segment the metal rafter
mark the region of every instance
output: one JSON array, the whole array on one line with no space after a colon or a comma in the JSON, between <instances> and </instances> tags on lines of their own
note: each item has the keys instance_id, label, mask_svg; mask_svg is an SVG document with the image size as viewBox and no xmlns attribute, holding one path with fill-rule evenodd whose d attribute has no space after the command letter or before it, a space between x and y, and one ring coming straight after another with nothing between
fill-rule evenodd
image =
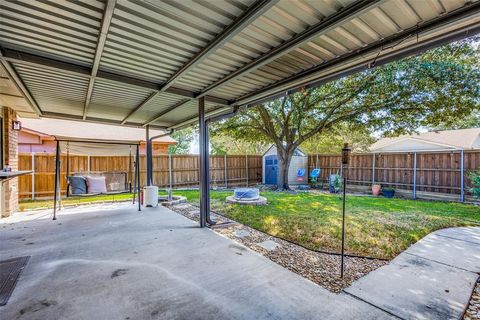
<instances>
[{"instance_id":1,"label":"metal rafter","mask_svg":"<svg viewBox=\"0 0 480 320\"><path fill-rule=\"evenodd\" d=\"M110 26L116 4L116 0L109 0L106 4L102 21L100 33L98 39L97 45L92 68L86 96L83 114L83 120L85 120L87 115L88 109L91 99L96 76L98 71L105 44Z\"/></svg>"},{"instance_id":2,"label":"metal rafter","mask_svg":"<svg viewBox=\"0 0 480 320\"><path fill-rule=\"evenodd\" d=\"M122 125L121 121L92 117L87 117L86 120L83 120L83 116L79 115L68 114L56 112L44 111L41 117L56 119L65 119L70 120L83 121L95 123L99 123L117 125L121 125L129 127L133 127L138 128L144 125L141 123L127 122ZM161 126L151 125L150 128L152 129L156 129L163 130L167 128L165 126Z\"/></svg>"},{"instance_id":3,"label":"metal rafter","mask_svg":"<svg viewBox=\"0 0 480 320\"><path fill-rule=\"evenodd\" d=\"M191 101L191 99L184 99L179 102L172 105L163 110L152 118L143 124L143 126L146 126L151 124L156 121L161 117L166 114L172 111L177 108L182 106L187 103Z\"/></svg>"},{"instance_id":4,"label":"metal rafter","mask_svg":"<svg viewBox=\"0 0 480 320\"><path fill-rule=\"evenodd\" d=\"M136 107L132 110L129 113L122 121L121 123L122 125L126 123L129 118L137 111L145 105L149 103L151 101L157 96L158 92L155 92L151 94L143 101Z\"/></svg>"},{"instance_id":5,"label":"metal rafter","mask_svg":"<svg viewBox=\"0 0 480 320\"><path fill-rule=\"evenodd\" d=\"M135 108L124 120L125 121L145 105L159 94L167 90L180 78L192 70L206 59L208 55L224 45L239 33L253 21L263 14L277 3L280 0L263 0L255 2L241 15L219 34L215 37L203 48L197 53L186 63L180 68L167 80L161 85L160 91L156 92ZM159 119L156 117L154 121ZM147 123L153 122L152 120ZM161 113L162 116L165 113Z\"/></svg>"},{"instance_id":6,"label":"metal rafter","mask_svg":"<svg viewBox=\"0 0 480 320\"><path fill-rule=\"evenodd\" d=\"M59 69L68 74L78 75L82 75L87 77L91 77L91 68L87 66L64 61L62 61L39 55L13 49L0 47L0 51L3 51L5 61L16 63L20 63L56 69ZM149 81L135 78L107 71L98 70L97 72L96 79L100 79L108 81L113 81L149 89L150 91L160 92L160 84ZM165 92L189 98L195 98L195 93L181 88L169 87ZM226 106L230 104L229 100L213 96L206 96L205 100L212 103Z\"/></svg>"},{"instance_id":7,"label":"metal rafter","mask_svg":"<svg viewBox=\"0 0 480 320\"><path fill-rule=\"evenodd\" d=\"M43 113L41 109L22 80L19 76L16 71L10 63L4 57L4 56L2 51L0 47L0 62L3 66L8 74L9 78L15 85L19 91L23 94L27 101L33 109L35 113L40 117Z\"/></svg>"},{"instance_id":8,"label":"metal rafter","mask_svg":"<svg viewBox=\"0 0 480 320\"><path fill-rule=\"evenodd\" d=\"M300 88L309 87L315 87L338 78L362 71L371 67L364 61L363 61L331 74L297 85L290 89L279 89L290 83L301 80L315 74L337 66L356 56L366 56L388 47L396 44L410 37L415 37L420 34L439 27L443 25L453 23L457 21L480 13L480 2L476 2L466 7L463 7L452 12L418 26L413 27L388 38L377 41L358 50L346 54L306 70L265 87L253 93L247 94L237 99L233 104L241 105L250 104L255 104L273 99L285 94L285 91L294 92ZM480 26L476 23L472 23L459 30L431 39L415 43L414 45L396 52L380 56L375 61L375 66L377 66L448 43L468 37L480 33ZM263 94L269 94L260 98L255 98Z\"/></svg>"},{"instance_id":9,"label":"metal rafter","mask_svg":"<svg viewBox=\"0 0 480 320\"><path fill-rule=\"evenodd\" d=\"M184 119L180 121L174 125L169 127L171 129L179 130L182 128L187 127L193 123L197 121L198 117L197 115ZM236 107L219 107L205 113L206 119L207 119L213 116L216 116L221 113L225 111L231 111L231 110Z\"/></svg>"},{"instance_id":10,"label":"metal rafter","mask_svg":"<svg viewBox=\"0 0 480 320\"><path fill-rule=\"evenodd\" d=\"M313 39L318 37L323 34L362 14L379 5L386 0L359 0L350 5L327 17L318 23L297 34L288 40L264 54L254 59L240 68L208 86L197 95L197 97L203 97L213 90L234 80L250 72L275 60L288 52Z\"/></svg>"},{"instance_id":11,"label":"metal rafter","mask_svg":"<svg viewBox=\"0 0 480 320\"><path fill-rule=\"evenodd\" d=\"M200 64L207 56L216 50L221 47L239 33L252 22L267 11L276 4L280 0L260 0L254 2L248 9L219 34L214 38L201 50L197 53L184 65L173 74L162 86L162 91L168 88L184 75Z\"/></svg>"}]
</instances>

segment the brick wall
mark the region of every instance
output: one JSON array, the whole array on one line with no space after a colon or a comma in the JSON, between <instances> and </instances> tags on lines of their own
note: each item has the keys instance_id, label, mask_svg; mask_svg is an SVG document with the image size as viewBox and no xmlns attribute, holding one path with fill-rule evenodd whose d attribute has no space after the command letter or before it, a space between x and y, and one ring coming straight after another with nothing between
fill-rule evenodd
<instances>
[{"instance_id":1,"label":"brick wall","mask_svg":"<svg viewBox=\"0 0 480 320\"><path fill-rule=\"evenodd\" d=\"M17 119L16 113L10 108L3 107L3 116L4 130L3 134L4 142L4 166L8 166L12 168L12 172L18 170L18 131L13 130L12 122ZM14 178L3 182L2 188L3 192L3 204L1 216L6 217L18 210L18 178Z\"/></svg>"}]
</instances>

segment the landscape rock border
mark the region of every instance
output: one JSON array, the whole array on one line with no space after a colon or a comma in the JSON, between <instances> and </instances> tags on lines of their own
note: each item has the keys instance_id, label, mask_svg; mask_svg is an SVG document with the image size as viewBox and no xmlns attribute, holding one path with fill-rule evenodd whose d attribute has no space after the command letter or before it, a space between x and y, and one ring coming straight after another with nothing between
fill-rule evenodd
<instances>
[{"instance_id":1,"label":"landscape rock border","mask_svg":"<svg viewBox=\"0 0 480 320\"><path fill-rule=\"evenodd\" d=\"M340 278L340 255L317 252L275 237L218 214L211 212L211 218L218 223L210 228L215 232L233 240L264 256L274 262L321 286L334 293L339 293L345 288L349 286L355 281L372 271L388 263L388 261L355 257L345 257L345 270L344 279ZM170 209L194 221L199 221L199 208L187 203L171 206ZM260 244L269 240L279 244L275 249L269 251L262 247Z\"/></svg>"}]
</instances>

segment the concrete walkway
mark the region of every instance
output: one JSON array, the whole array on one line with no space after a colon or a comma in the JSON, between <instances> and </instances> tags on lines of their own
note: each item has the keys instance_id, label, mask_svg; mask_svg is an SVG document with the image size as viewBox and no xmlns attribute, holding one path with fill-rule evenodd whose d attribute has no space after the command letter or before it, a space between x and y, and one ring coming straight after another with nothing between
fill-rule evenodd
<instances>
[{"instance_id":1,"label":"concrete walkway","mask_svg":"<svg viewBox=\"0 0 480 320\"><path fill-rule=\"evenodd\" d=\"M476 227L469 228L455 228L439 230L425 237L398 256L389 264L374 271L361 279L345 290L349 294L384 310L402 319L460 319L469 300L480 270L480 228Z\"/></svg>"},{"instance_id":2,"label":"concrete walkway","mask_svg":"<svg viewBox=\"0 0 480 320\"><path fill-rule=\"evenodd\" d=\"M146 209L140 213L132 205L123 204L62 210L57 221L49 220L49 212L32 214L27 218L19 216L0 220L0 259L27 255L31 257L8 304L0 309L0 319L233 319L389 319L406 318L445 319L457 317L466 304L479 267L478 247L480 236L478 228L443 230L422 240L394 260L391 264L364 277L347 290L348 293L334 294L246 248L207 229L199 229L195 223L163 207Z\"/></svg>"},{"instance_id":3,"label":"concrete walkway","mask_svg":"<svg viewBox=\"0 0 480 320\"><path fill-rule=\"evenodd\" d=\"M347 294L336 295L272 262L264 257L207 229L200 229L191 221L165 208L146 209L140 213L129 205L100 210L70 209L61 212L57 221L44 218L10 224L14 219L0 222L0 259L26 255L31 257L8 304L0 309L0 319L210 319L393 319L388 314Z\"/></svg>"}]
</instances>

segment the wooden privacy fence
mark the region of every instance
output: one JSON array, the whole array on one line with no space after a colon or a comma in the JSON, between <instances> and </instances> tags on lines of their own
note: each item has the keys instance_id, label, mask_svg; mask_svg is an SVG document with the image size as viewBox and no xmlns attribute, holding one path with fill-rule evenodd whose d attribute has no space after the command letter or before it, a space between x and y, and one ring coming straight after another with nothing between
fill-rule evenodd
<instances>
[{"instance_id":1,"label":"wooden privacy fence","mask_svg":"<svg viewBox=\"0 0 480 320\"><path fill-rule=\"evenodd\" d=\"M413 198L416 198L416 192L422 191L427 192L457 194L462 202L466 193L470 191L471 183L467 173L480 168L480 150L468 151L428 152L352 154L348 168L348 184L369 186L375 183L391 187L396 189L411 190ZM320 168L323 181L327 181L330 174L340 173L342 168L340 155L332 155L310 154L308 158L309 173L313 168Z\"/></svg>"},{"instance_id":2,"label":"wooden privacy fence","mask_svg":"<svg viewBox=\"0 0 480 320\"><path fill-rule=\"evenodd\" d=\"M224 156L210 156L210 173L211 185L222 187L255 184L262 181L262 156L256 155L226 155ZM54 188L55 154L39 154L19 154L19 170L32 170L33 174L19 177L19 197L24 198L31 198L52 197ZM199 155L155 155L153 159L153 184L162 187L193 187L199 185ZM133 159L127 156L71 156L69 158L69 174L75 173L92 174L119 172L125 173L127 178L127 188L133 184ZM63 195L66 191L67 155L61 155L61 166L60 187ZM141 185L146 185L146 156L140 156L140 167Z\"/></svg>"}]
</instances>

